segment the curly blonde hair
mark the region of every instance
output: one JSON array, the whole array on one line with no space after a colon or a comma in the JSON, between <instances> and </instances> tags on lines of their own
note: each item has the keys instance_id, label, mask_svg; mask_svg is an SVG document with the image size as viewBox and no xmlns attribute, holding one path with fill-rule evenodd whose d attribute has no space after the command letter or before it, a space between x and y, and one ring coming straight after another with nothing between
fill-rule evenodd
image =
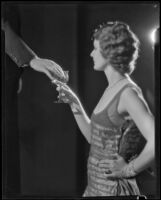
<instances>
[{"instance_id":1,"label":"curly blonde hair","mask_svg":"<svg viewBox=\"0 0 161 200\"><path fill-rule=\"evenodd\" d=\"M93 39L98 40L100 43L101 53L104 58L108 59L111 65L118 71L123 74L130 74L134 71L135 67L135 64L139 54L139 48L140 44L139 40L135 34L131 31L128 25L122 22L117 21L115 22L108 22L105 24L100 25L98 29L95 29L95 31L93 35Z\"/></svg>"}]
</instances>

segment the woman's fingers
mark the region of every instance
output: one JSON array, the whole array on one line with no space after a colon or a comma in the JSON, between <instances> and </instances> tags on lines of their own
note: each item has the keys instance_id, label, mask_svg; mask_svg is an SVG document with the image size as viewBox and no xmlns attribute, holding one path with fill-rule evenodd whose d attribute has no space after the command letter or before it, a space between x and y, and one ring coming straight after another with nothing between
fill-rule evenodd
<instances>
[{"instance_id":1,"label":"woman's fingers","mask_svg":"<svg viewBox=\"0 0 161 200\"><path fill-rule=\"evenodd\" d=\"M65 94L61 92L59 93L59 97L65 97Z\"/></svg>"},{"instance_id":2,"label":"woman's fingers","mask_svg":"<svg viewBox=\"0 0 161 200\"><path fill-rule=\"evenodd\" d=\"M104 167L111 168L112 168L115 162L116 161L111 160L103 159L105 160L101 160L98 165L100 168L106 168Z\"/></svg>"},{"instance_id":3,"label":"woman's fingers","mask_svg":"<svg viewBox=\"0 0 161 200\"><path fill-rule=\"evenodd\" d=\"M108 173L110 174L105 173L105 177L108 179L114 179L119 178L116 173Z\"/></svg>"},{"instance_id":4,"label":"woman's fingers","mask_svg":"<svg viewBox=\"0 0 161 200\"><path fill-rule=\"evenodd\" d=\"M60 86L57 86L56 89L58 91L60 91Z\"/></svg>"},{"instance_id":5,"label":"woman's fingers","mask_svg":"<svg viewBox=\"0 0 161 200\"><path fill-rule=\"evenodd\" d=\"M105 163L109 164L114 162L114 160L104 159L102 160L101 161L100 159L99 164L105 164Z\"/></svg>"},{"instance_id":6,"label":"woman's fingers","mask_svg":"<svg viewBox=\"0 0 161 200\"><path fill-rule=\"evenodd\" d=\"M99 161L98 165L100 169L105 175L106 178L109 179L117 179L122 177L122 173L121 172L122 168L126 165L126 163L122 157L118 155L115 160L104 159Z\"/></svg>"},{"instance_id":7,"label":"woman's fingers","mask_svg":"<svg viewBox=\"0 0 161 200\"><path fill-rule=\"evenodd\" d=\"M104 174L111 174L112 172L110 168L104 167L106 168L99 168L99 172L103 173Z\"/></svg>"},{"instance_id":8,"label":"woman's fingers","mask_svg":"<svg viewBox=\"0 0 161 200\"><path fill-rule=\"evenodd\" d=\"M101 168L112 168L113 166L113 164L111 163L105 163L97 165Z\"/></svg>"},{"instance_id":9,"label":"woman's fingers","mask_svg":"<svg viewBox=\"0 0 161 200\"><path fill-rule=\"evenodd\" d=\"M71 92L64 87L59 85L56 87L56 89L57 91L64 94L69 94Z\"/></svg>"},{"instance_id":10,"label":"woman's fingers","mask_svg":"<svg viewBox=\"0 0 161 200\"><path fill-rule=\"evenodd\" d=\"M122 168L122 164L116 160L112 160L104 159L105 160L101 160L98 165L101 169L106 169L106 173L109 174L111 174L111 171L115 172L121 169Z\"/></svg>"},{"instance_id":11,"label":"woman's fingers","mask_svg":"<svg viewBox=\"0 0 161 200\"><path fill-rule=\"evenodd\" d=\"M61 87L57 87L57 89L56 89L59 93L59 94L58 98L65 103L70 103L71 102L71 98L69 92L65 91L67 90L62 90Z\"/></svg>"},{"instance_id":12,"label":"woman's fingers","mask_svg":"<svg viewBox=\"0 0 161 200\"><path fill-rule=\"evenodd\" d=\"M76 95L75 94L70 88L69 86L57 80L56 80L52 81L52 82L57 85L56 89L59 93L59 97L57 98L59 98L66 103L74 103L78 104L78 100Z\"/></svg>"},{"instance_id":13,"label":"woman's fingers","mask_svg":"<svg viewBox=\"0 0 161 200\"><path fill-rule=\"evenodd\" d=\"M69 89L69 86L66 86L68 85L60 81L54 79L53 81L52 79L52 83L56 84L56 85L64 88L65 89Z\"/></svg>"},{"instance_id":14,"label":"woman's fingers","mask_svg":"<svg viewBox=\"0 0 161 200\"><path fill-rule=\"evenodd\" d=\"M112 171L111 171L113 168L113 163L115 163L111 160L103 159L105 160L101 160L98 164L98 168L99 166L100 170L106 174L112 173Z\"/></svg>"}]
</instances>

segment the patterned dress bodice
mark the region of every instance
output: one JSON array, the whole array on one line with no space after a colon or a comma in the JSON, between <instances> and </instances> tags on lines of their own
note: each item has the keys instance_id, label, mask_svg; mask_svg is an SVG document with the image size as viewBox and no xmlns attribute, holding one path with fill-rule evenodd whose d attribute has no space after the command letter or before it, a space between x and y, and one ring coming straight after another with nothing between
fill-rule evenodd
<instances>
[{"instance_id":1,"label":"patterned dress bodice","mask_svg":"<svg viewBox=\"0 0 161 200\"><path fill-rule=\"evenodd\" d=\"M111 180L104 177L103 173L98 166L98 162L103 159L115 160L119 154L119 150L120 140L122 136L122 131L120 127L125 123L125 119L118 113L117 109L120 96L121 92L127 87L129 87L129 83L120 89L120 90L114 97L104 110L98 113L93 113L91 117L91 143L88 161L87 167L88 171L88 183L87 187L83 196L109 196L132 195L139 195L140 193L136 183L135 179L123 179Z\"/></svg>"}]
</instances>

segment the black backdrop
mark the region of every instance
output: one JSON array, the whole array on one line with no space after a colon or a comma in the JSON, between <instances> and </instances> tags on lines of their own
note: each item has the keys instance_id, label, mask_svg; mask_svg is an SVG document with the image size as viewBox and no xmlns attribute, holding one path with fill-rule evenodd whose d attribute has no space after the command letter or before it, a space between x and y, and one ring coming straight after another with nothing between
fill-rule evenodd
<instances>
[{"instance_id":1,"label":"black backdrop","mask_svg":"<svg viewBox=\"0 0 161 200\"><path fill-rule=\"evenodd\" d=\"M21 23L21 34L23 39L40 57L51 59L55 61L62 66L64 70L69 70L70 79L69 84L80 98L88 114L91 115L93 109L107 84L104 74L95 72L92 67L93 65L92 60L89 55L93 48L91 38L93 29L99 24L103 22L117 20L126 22L138 36L141 42L141 50L136 69L132 76L137 83L142 87L145 97L154 113L154 53L149 36L150 31L159 24L159 18L158 7L153 4L147 4L143 3L137 4L114 3L94 4L86 4L82 2L64 3L51 3L18 3ZM53 103L56 99L57 95L55 88L47 77L43 74L34 71L30 68L26 68L22 76L23 84L23 88L19 96L19 117L20 139L21 182L21 190L22 194L29 195L76 196L81 196L86 185L86 162L88 155L89 146L78 129L68 105Z\"/></svg>"}]
</instances>

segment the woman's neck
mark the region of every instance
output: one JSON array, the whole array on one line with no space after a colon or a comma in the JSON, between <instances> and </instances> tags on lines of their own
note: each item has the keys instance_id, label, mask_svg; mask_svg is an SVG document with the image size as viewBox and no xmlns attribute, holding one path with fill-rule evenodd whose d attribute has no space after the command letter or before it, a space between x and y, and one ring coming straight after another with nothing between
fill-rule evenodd
<instances>
[{"instance_id":1,"label":"woman's neck","mask_svg":"<svg viewBox=\"0 0 161 200\"><path fill-rule=\"evenodd\" d=\"M109 84L109 88L111 86L120 80L125 78L129 78L128 75L125 75L121 74L117 71L110 65L109 66L108 65L104 71L105 74Z\"/></svg>"}]
</instances>

